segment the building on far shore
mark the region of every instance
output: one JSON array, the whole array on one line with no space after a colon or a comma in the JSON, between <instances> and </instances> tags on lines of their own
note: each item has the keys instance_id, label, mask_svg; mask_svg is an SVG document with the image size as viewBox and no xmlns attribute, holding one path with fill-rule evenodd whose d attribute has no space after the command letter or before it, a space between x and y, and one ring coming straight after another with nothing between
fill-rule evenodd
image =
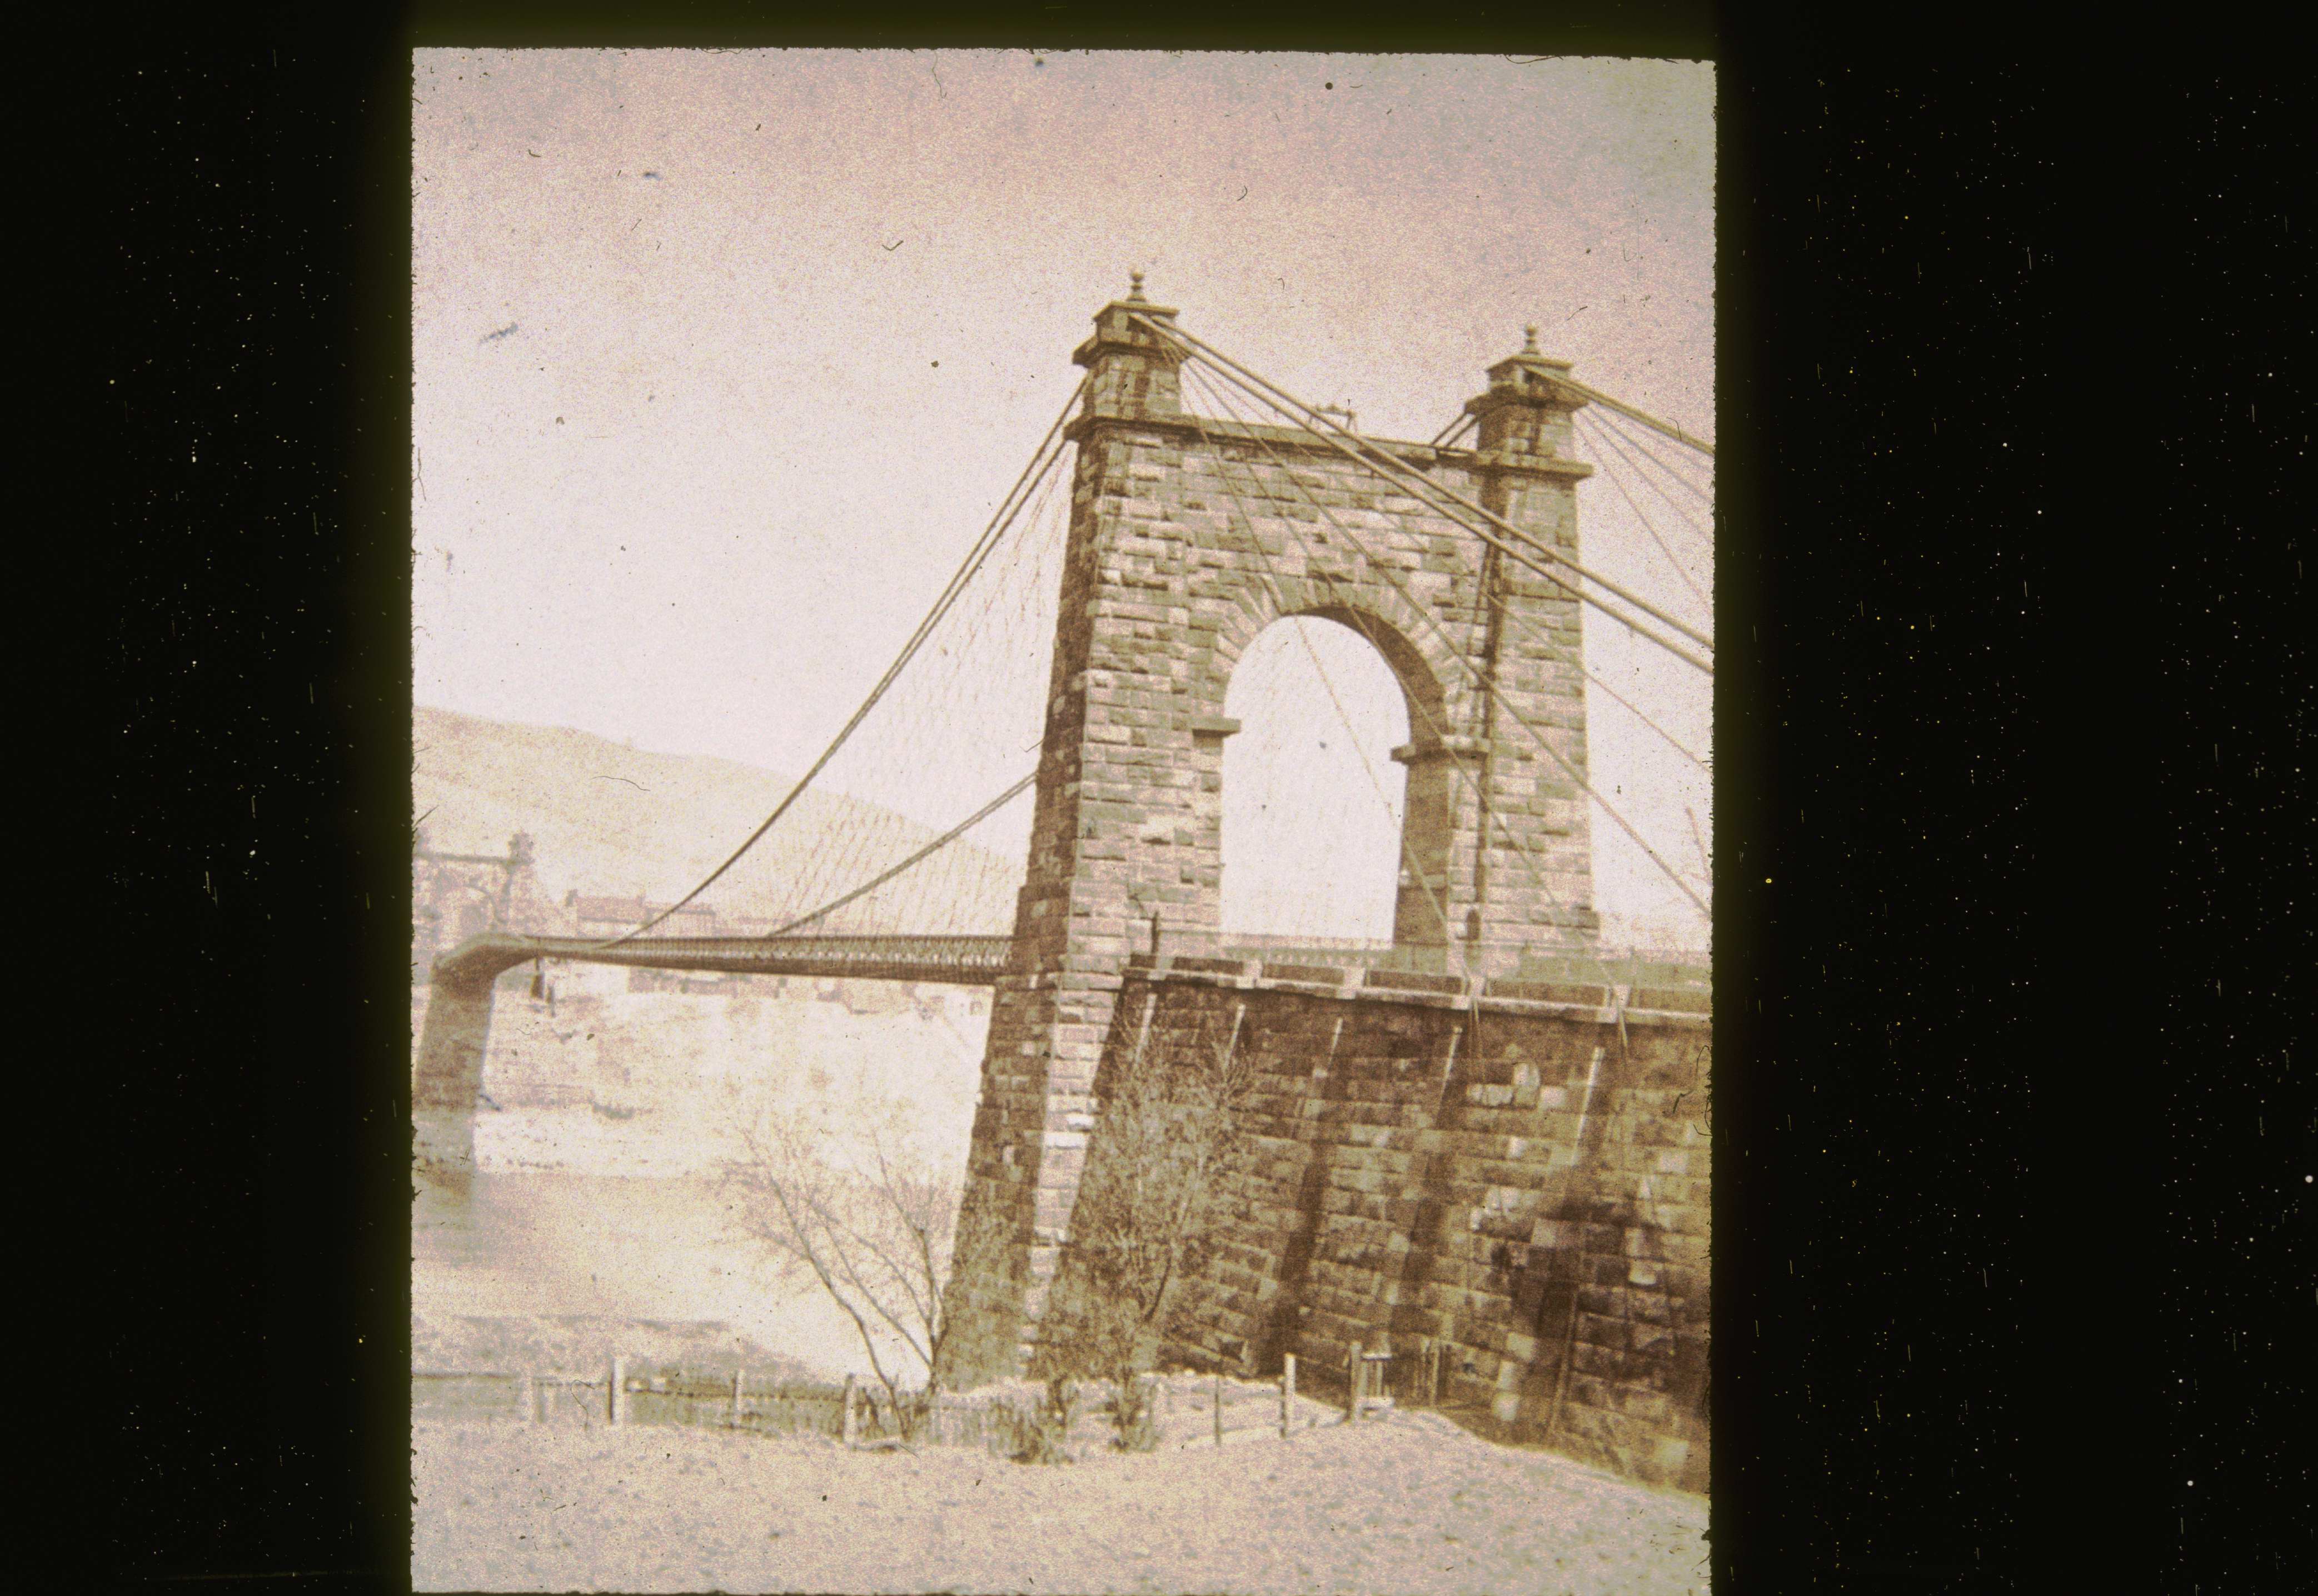
<instances>
[{"instance_id":1,"label":"building on far shore","mask_svg":"<svg viewBox=\"0 0 2318 1596\"><path fill-rule=\"evenodd\" d=\"M780 921L759 917L721 917L712 904L696 901L675 910L644 897L588 894L573 888L558 902L542 893L536 876L534 840L523 832L511 837L506 856L455 854L431 849L423 828L416 834L413 858L412 981L415 987L430 983L434 960L469 938L492 930L612 940L653 922L653 937L763 937L778 929ZM549 960L535 997L558 990L566 997L606 998L622 991L736 995L744 991L838 1004L858 1017L894 1015L914 1009L923 1020L953 1014L961 1019L987 1013L988 992L865 980L736 976L707 972L671 972Z\"/></svg>"},{"instance_id":2,"label":"building on far shore","mask_svg":"<svg viewBox=\"0 0 2318 1596\"><path fill-rule=\"evenodd\" d=\"M705 937L733 934L732 928L721 923L714 907L705 902L689 903L669 913L669 905L651 902L642 896L619 897L584 894L574 889L562 901L572 936L609 939L625 935L656 920L651 934L656 937ZM724 991L729 978L714 973L689 973L633 969L622 972L607 969L581 980L592 989L615 982L629 991L705 992Z\"/></svg>"}]
</instances>

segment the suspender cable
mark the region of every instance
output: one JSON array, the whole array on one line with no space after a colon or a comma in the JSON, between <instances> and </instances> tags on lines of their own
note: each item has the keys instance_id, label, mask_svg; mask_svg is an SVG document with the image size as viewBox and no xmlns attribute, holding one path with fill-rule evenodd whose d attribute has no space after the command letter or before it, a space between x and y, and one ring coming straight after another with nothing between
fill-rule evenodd
<instances>
[{"instance_id":1,"label":"suspender cable","mask_svg":"<svg viewBox=\"0 0 2318 1596\"><path fill-rule=\"evenodd\" d=\"M785 936L805 925L822 919L878 888L950 843L1035 784L1038 772L1030 773L959 824L863 885L766 934L768 939Z\"/></svg>"},{"instance_id":2,"label":"suspender cable","mask_svg":"<svg viewBox=\"0 0 2318 1596\"><path fill-rule=\"evenodd\" d=\"M1258 560L1277 592L1280 581L1262 545L1245 506L1224 469L1224 456L1195 412L1187 412L1207 445L1216 455L1219 478L1237 513ZM1389 813L1391 804L1374 769L1360 747L1357 732L1310 641L1299 632L1298 636L1313 665L1379 797ZM1442 930L1444 955L1457 941L1447 916L1445 902L1450 882L1443 876L1439 897L1408 847L1405 826L1398 845L1405 865L1415 877Z\"/></svg>"},{"instance_id":3,"label":"suspender cable","mask_svg":"<svg viewBox=\"0 0 2318 1596\"><path fill-rule=\"evenodd\" d=\"M1713 534L1709 529L1699 525L1649 473L1636 467L1628 452L1639 448L1639 444L1617 427L1605 422L1595 423L1591 435L1599 445L1617 453L1622 462L1633 469L1635 476L1649 486L1673 514L1712 551ZM1581 416L1581 421L1591 421L1591 417ZM1642 514L1636 506L1637 516ZM1674 559L1669 550L1667 558Z\"/></svg>"},{"instance_id":4,"label":"suspender cable","mask_svg":"<svg viewBox=\"0 0 2318 1596\"><path fill-rule=\"evenodd\" d=\"M1613 432L1631 448L1653 463L1697 498L1712 506L1712 492L1693 482L1676 468L1652 451L1639 438L1627 432L1614 422L1603 417L1589 417L1605 431ZM1672 505L1673 499L1659 488L1660 496Z\"/></svg>"},{"instance_id":5,"label":"suspender cable","mask_svg":"<svg viewBox=\"0 0 2318 1596\"><path fill-rule=\"evenodd\" d=\"M1447 488L1433 482L1388 455L1364 436L1347 431L1310 407L1190 335L1137 313L1132 318L1155 332L1195 351L1228 379L1303 428L1324 439L1365 469L1412 494L1438 496L1481 516L1547 558L1709 649L1714 647L1712 639L1541 542L1534 535ZM1446 516L1520 562L1568 586L1567 579L1541 569L1532 559L1455 514L1443 511ZM1582 589L1571 588L1580 598L1649 636L1646 631ZM1659 639L1653 639L1710 675L1712 665ZM1376 458L1365 457L1327 433L1352 440ZM1315 420L1328 427L1323 434Z\"/></svg>"},{"instance_id":6,"label":"suspender cable","mask_svg":"<svg viewBox=\"0 0 2318 1596\"><path fill-rule=\"evenodd\" d=\"M1575 785L1603 809L1711 922L1712 912L1688 883L1587 781L1537 727L1509 702L1504 707L1569 777ZM1390 584L1422 618L1432 625L1446 650L1470 672L1478 673L1456 648L1427 607L1416 604L1396 579ZM1386 571L1356 533L1329 515L1330 523L1381 577Z\"/></svg>"},{"instance_id":7,"label":"suspender cable","mask_svg":"<svg viewBox=\"0 0 2318 1596\"><path fill-rule=\"evenodd\" d=\"M608 948L633 939L692 902L762 838L798 799L885 695L984 562L1021 507L1027 487L1044 475L1060 455L1056 442L1086 388L1083 378L1074 390L1023 471L908 642L847 723L765 820L721 864L674 905L624 935L602 944Z\"/></svg>"},{"instance_id":8,"label":"suspender cable","mask_svg":"<svg viewBox=\"0 0 2318 1596\"><path fill-rule=\"evenodd\" d=\"M1685 585L1711 609L1712 602L1693 578L1630 492L1618 474L1609 469L1609 461L1604 455L1603 474L1610 478L1613 485Z\"/></svg>"},{"instance_id":9,"label":"suspender cable","mask_svg":"<svg viewBox=\"0 0 2318 1596\"><path fill-rule=\"evenodd\" d=\"M1447 653L1478 684L1479 672L1470 660L1458 649L1448 636L1445 630L1429 608L1418 603L1391 572L1389 568L1379 562L1358 534L1337 519L1325 507L1321 505L1296 478L1292 470L1287 470L1286 474L1290 481L1305 498L1307 502L1337 531L1364 560L1374 572L1384 579L1412 610L1429 625ZM1553 892L1548 878L1531 854L1526 845L1499 815L1500 829L1515 842L1533 878L1544 892L1550 905L1558 916L1566 913ZM1451 761L1451 768L1464 782L1469 791L1474 794L1477 803L1479 798L1478 790L1470 773L1464 770L1460 762ZM1516 721L1529 730L1533 737L1542 740L1542 734L1509 704L1505 706ZM1229 413L1234 409L1227 399L1210 386L1210 391L1222 401L1224 408ZM1602 802L1580 776L1577 785L1597 802ZM1372 634L1369 634L1364 621L1360 627L1372 647L1378 646L1377 641ZM1271 451L1269 444L1259 437L1256 442L1278 462L1277 453ZM1697 902L1697 897L1677 878L1675 884ZM1643 847L1659 865L1661 869L1667 869L1665 863L1644 843ZM1436 725L1431 727L1437 739L1441 734L1441 729ZM1301 534L1295 533L1291 524L1290 533L1297 536L1301 545ZM1702 912L1705 912L1710 922L1712 914L1701 904ZM1624 825L1623 820L1613 811L1613 819L1619 819L1621 826ZM1487 839L1484 836L1481 845L1486 847ZM1575 934L1572 930L1569 935L1575 941ZM1425 718L1430 725L1430 717L1428 713ZM1356 608L1353 613L1357 618L1359 613ZM1606 810L1610 807L1604 802L1603 807ZM1567 769L1567 761L1561 761ZM1576 951L1586 952L1582 947ZM1559 756L1556 753L1555 757L1559 761ZM1207 435L1203 427L1202 435ZM1220 472L1220 454L1218 458Z\"/></svg>"},{"instance_id":10,"label":"suspender cable","mask_svg":"<svg viewBox=\"0 0 2318 1596\"><path fill-rule=\"evenodd\" d=\"M1451 769L1473 798L1478 811L1485 811L1496 820L1499 831L1514 843L1535 885L1541 889L1557 919L1557 928L1569 945L1564 951L1592 960L1602 971L1606 983L1612 980L1607 967L1601 960L1598 950L1585 947L1575 928L1567 923L1568 914L1552 887L1550 875L1538 862L1528 844L1495 809L1482 802L1478 784L1461 761L1451 761ZM1254 439L1310 506L1350 541L1354 548L1379 576L1384 576L1402 599L1428 622L1445 649L1472 679L1477 694L1480 686L1480 674L1467 656L1450 642L1444 628L1390 576L1389 568L1379 565L1360 541L1318 502L1281 461L1269 443L1259 436ZM1243 422L1230 399L1211 381L1202 381L1224 412ZM1359 608L1352 607L1354 624L1371 647L1385 652ZM1443 731L1420 702L1411 697L1409 701L1437 741L1443 740ZM1289 530L1309 560L1309 548L1290 522ZM1408 854L1404 838L1403 853L1413 873L1422 874ZM1333 577L1324 572L1318 578L1332 587L1337 586ZM1257 551L1270 574L1269 560L1262 556L1259 541ZM1223 476L1221 454L1218 451L1218 474ZM1488 840L1485 834L1479 844L1486 850ZM1444 935L1448 932L1446 919L1442 914ZM1226 487L1229 492L1228 476L1224 477ZM1208 435L1202 426L1202 438Z\"/></svg>"}]
</instances>

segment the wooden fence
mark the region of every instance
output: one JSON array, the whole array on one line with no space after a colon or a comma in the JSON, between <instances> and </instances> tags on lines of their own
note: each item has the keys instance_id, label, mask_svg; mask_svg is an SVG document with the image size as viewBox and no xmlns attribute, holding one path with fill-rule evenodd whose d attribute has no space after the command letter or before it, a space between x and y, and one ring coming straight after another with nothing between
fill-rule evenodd
<instances>
[{"instance_id":1,"label":"wooden fence","mask_svg":"<svg viewBox=\"0 0 2318 1596\"><path fill-rule=\"evenodd\" d=\"M1031 1387L940 1394L929 1403L921 1393L904 1392L903 1412L885 1391L858 1383L752 1382L744 1372L726 1376L678 1369L632 1370L624 1358L599 1374L414 1369L411 1410L413 1419L476 1419L558 1425L673 1425L770 1434L818 1433L856 1447L883 1447L901 1442L984 1449L1010 1457L1023 1451L1041 1422L1038 1395ZM1343 1369L1343 1400L1321 1402L1297 1393L1297 1360L1291 1357L1273 1383L1227 1378L1222 1372L1146 1376L1152 1440L1160 1447L1214 1446L1266 1437L1283 1439L1326 1423L1349 1422L1394 1407L1438 1402L1440 1349L1429 1347L1398 1356L1353 1349ZM1111 1433L1110 1405L1099 1398L1083 1405L1065 1441L1083 1441Z\"/></svg>"},{"instance_id":2,"label":"wooden fence","mask_svg":"<svg viewBox=\"0 0 2318 1596\"><path fill-rule=\"evenodd\" d=\"M909 1429L919 1443L980 1448L1009 1455L1020 1449L1035 1415L1007 1396L944 1394L928 1404L921 1393L903 1393L910 1412L900 1414L886 1392L858 1383L753 1382L744 1374L726 1376L682 1372L632 1373L618 1360L602 1375L499 1371L413 1370L411 1413L414 1419L482 1419L560 1425L674 1425L773 1434L817 1433L858 1447L893 1444Z\"/></svg>"}]
</instances>

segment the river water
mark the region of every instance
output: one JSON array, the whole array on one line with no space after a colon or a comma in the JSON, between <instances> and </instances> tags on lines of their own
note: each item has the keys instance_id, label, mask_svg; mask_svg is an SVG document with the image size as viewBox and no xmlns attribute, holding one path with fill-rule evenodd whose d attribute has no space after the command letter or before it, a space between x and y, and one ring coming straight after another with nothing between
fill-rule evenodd
<instances>
[{"instance_id":1,"label":"river water","mask_svg":"<svg viewBox=\"0 0 2318 1596\"><path fill-rule=\"evenodd\" d=\"M748 1237L712 1169L732 1152L729 1105L736 1081L810 1098L858 1089L910 1101L938 1158L963 1163L984 1018L974 1015L961 1032L913 1013L858 1017L831 1004L728 1005L718 1000L637 996L578 1010L567 1000L553 1027L503 994L476 1127L477 1171L464 1193L418 1181L412 1215L411 1293L415 1320L558 1317L718 1323L822 1377L873 1374L853 1321L812 1281L781 1278L764 1243Z\"/></svg>"},{"instance_id":2,"label":"river water","mask_svg":"<svg viewBox=\"0 0 2318 1596\"><path fill-rule=\"evenodd\" d=\"M813 1285L776 1278L762 1244L741 1238L716 1184L704 1179L636 1178L529 1170L479 1173L463 1196L423 1184L412 1211L412 1296L414 1316L510 1318L580 1315L614 1319L718 1322L826 1377L872 1373L852 1323Z\"/></svg>"}]
</instances>

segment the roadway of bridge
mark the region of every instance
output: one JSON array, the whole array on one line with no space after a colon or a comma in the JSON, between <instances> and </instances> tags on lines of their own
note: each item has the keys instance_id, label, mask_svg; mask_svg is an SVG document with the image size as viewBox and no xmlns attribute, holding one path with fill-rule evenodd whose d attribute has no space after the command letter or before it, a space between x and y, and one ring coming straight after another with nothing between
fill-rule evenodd
<instances>
[{"instance_id":1,"label":"roadway of bridge","mask_svg":"<svg viewBox=\"0 0 2318 1596\"><path fill-rule=\"evenodd\" d=\"M994 986L1011 960L1012 938L1002 936L912 935L755 937L642 937L620 944L580 937L526 936L496 931L471 938L435 962L434 979L467 984L488 981L519 964L541 959L673 971L868 979L960 985Z\"/></svg>"}]
</instances>

